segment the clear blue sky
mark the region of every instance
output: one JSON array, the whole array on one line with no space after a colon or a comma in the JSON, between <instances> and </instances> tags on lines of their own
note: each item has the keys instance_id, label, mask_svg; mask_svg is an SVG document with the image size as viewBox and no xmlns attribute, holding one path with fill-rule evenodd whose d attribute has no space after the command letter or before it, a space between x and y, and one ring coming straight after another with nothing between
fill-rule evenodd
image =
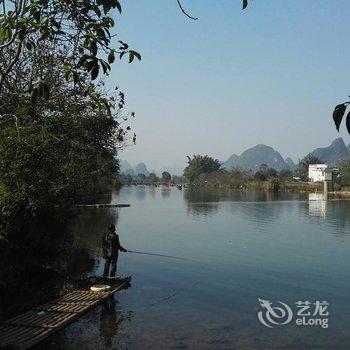
<instances>
[{"instance_id":1,"label":"clear blue sky","mask_svg":"<svg viewBox=\"0 0 350 350\"><path fill-rule=\"evenodd\" d=\"M281 152L284 157L290 156L295 161L316 147L325 146L338 136L331 119L333 105L344 101L350 93L349 73L350 69L350 35L349 24L350 0L260 0L251 1L247 10L241 11L242 0L182 0L184 8L200 19L196 21L188 20L180 11L175 0L122 0L123 15L116 17L120 38L142 54L142 62L128 65L126 61L114 63L109 83L119 85L126 93L127 108L136 112L136 117L132 125L138 136L138 145L127 149L118 155L132 164L142 161L146 162L150 170L159 168L165 165L184 165L188 154L208 154L225 161L233 152L239 154L246 149L260 143L268 144ZM344 125L340 134L347 144L350 140Z\"/></svg>"}]
</instances>

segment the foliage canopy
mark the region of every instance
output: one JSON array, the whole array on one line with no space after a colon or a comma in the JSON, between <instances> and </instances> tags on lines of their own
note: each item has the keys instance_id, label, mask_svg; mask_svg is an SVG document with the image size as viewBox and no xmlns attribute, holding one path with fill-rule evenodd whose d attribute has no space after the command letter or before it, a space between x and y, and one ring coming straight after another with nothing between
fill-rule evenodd
<instances>
[{"instance_id":1,"label":"foliage canopy","mask_svg":"<svg viewBox=\"0 0 350 350\"><path fill-rule=\"evenodd\" d=\"M194 155L192 158L188 156L188 164L184 171L184 176L188 179L191 184L202 174L206 174L218 171L221 171L221 166L220 161L211 157L207 155L203 156L199 155Z\"/></svg>"}]
</instances>

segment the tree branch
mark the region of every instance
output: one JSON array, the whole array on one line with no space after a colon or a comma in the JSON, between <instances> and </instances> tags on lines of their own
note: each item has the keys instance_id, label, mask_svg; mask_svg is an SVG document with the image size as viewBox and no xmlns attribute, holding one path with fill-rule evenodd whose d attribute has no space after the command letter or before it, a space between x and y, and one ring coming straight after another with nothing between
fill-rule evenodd
<instances>
[{"instance_id":1,"label":"tree branch","mask_svg":"<svg viewBox=\"0 0 350 350\"><path fill-rule=\"evenodd\" d=\"M12 60L6 68L0 75L0 89L1 91L5 79L14 65L18 60L20 54L22 50L23 41L20 41L18 44L17 50L15 55Z\"/></svg>"},{"instance_id":2,"label":"tree branch","mask_svg":"<svg viewBox=\"0 0 350 350\"><path fill-rule=\"evenodd\" d=\"M180 1L181 0L177 0L178 5L182 12L189 18L193 20L197 20L198 19L197 17L193 17L187 13L186 12L183 8Z\"/></svg>"}]
</instances>

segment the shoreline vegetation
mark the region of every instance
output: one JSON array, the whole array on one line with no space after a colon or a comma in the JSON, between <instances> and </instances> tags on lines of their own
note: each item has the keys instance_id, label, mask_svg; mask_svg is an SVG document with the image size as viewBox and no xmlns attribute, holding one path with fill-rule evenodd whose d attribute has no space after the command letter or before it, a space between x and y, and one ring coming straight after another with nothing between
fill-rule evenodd
<instances>
[{"instance_id":1,"label":"shoreline vegetation","mask_svg":"<svg viewBox=\"0 0 350 350\"><path fill-rule=\"evenodd\" d=\"M291 192L323 192L323 182L310 182L308 178L308 169L310 164L319 164L323 162L320 159L312 155L308 155L299 162L294 170L286 169L277 170L265 164L260 164L255 171L234 167L229 170L223 168L219 160L208 156L194 155L192 158L188 156L188 164L184 171L184 176L191 185L199 187L207 186L214 187L258 190L261 191L271 191L276 192L280 191ZM334 183L334 192L337 193L342 190L347 192L350 181L350 160L345 160L338 165L338 175L337 179Z\"/></svg>"},{"instance_id":2,"label":"shoreline vegetation","mask_svg":"<svg viewBox=\"0 0 350 350\"><path fill-rule=\"evenodd\" d=\"M56 297L73 277L83 275L88 268L92 269L94 259L87 250L75 247L74 225L80 211L75 205L97 202L94 197L112 189L118 182L117 177L119 170L118 152L129 145L136 145L136 135L129 122L135 117L135 113L127 110L125 96L118 86L107 86L105 78L111 72L113 63L121 60L131 62L141 60L141 56L118 37L119 49L112 38L119 33L114 17L123 10L118 0L96 2L84 1L72 3L64 1L34 1L28 2L19 1L4 2L0 10L0 24L2 31L0 38L0 280L0 320ZM31 298L23 298L24 289Z\"/></svg>"},{"instance_id":3,"label":"shoreline vegetation","mask_svg":"<svg viewBox=\"0 0 350 350\"><path fill-rule=\"evenodd\" d=\"M224 189L234 189L258 191L313 193L324 193L324 186L323 182L311 182L308 178L308 168L310 164L318 164L323 162L319 159L312 155L307 156L299 162L294 170L286 169L277 170L262 163L255 171L234 167L229 170L223 168L221 163L218 160L208 156L194 155L192 158L188 156L188 164L184 170L183 176L172 176L167 172L163 172L161 177L157 177L155 173L133 175L129 174L121 174L119 179L122 185L176 186L180 189L184 187L203 188L208 187ZM344 160L338 164L337 171L338 175L336 180L333 184L333 191L327 193L339 194L341 196L350 196L350 160Z\"/></svg>"},{"instance_id":4,"label":"shoreline vegetation","mask_svg":"<svg viewBox=\"0 0 350 350\"><path fill-rule=\"evenodd\" d=\"M190 184L184 179L183 181L175 182L168 182L166 183L161 181L155 182L150 182L146 181L142 182L136 180L129 182L122 182L122 186L145 186L156 187L163 186L183 188L215 188L232 190L234 189L258 191L274 191L297 192L323 192L323 183L317 182L318 183L310 182L283 182L281 183L277 181L254 181L243 183L239 185L235 184L233 185L229 183L218 183L208 182L206 179L202 182L198 182ZM339 193L343 191L340 190L338 191L334 191L331 193ZM347 190L342 193L348 193L350 196L350 190Z\"/></svg>"}]
</instances>

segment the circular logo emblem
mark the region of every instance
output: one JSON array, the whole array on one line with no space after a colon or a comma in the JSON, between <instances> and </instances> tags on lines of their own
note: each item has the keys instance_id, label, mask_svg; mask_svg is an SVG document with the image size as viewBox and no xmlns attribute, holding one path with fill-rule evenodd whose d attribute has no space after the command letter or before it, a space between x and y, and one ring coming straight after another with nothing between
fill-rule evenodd
<instances>
[{"instance_id":1,"label":"circular logo emblem","mask_svg":"<svg viewBox=\"0 0 350 350\"><path fill-rule=\"evenodd\" d=\"M288 305L284 303L279 301L277 306L273 306L269 300L258 299L259 302L263 310L258 312L258 317L260 322L265 326L271 328L275 326L284 325L290 323L293 317L293 313L291 309Z\"/></svg>"}]
</instances>

